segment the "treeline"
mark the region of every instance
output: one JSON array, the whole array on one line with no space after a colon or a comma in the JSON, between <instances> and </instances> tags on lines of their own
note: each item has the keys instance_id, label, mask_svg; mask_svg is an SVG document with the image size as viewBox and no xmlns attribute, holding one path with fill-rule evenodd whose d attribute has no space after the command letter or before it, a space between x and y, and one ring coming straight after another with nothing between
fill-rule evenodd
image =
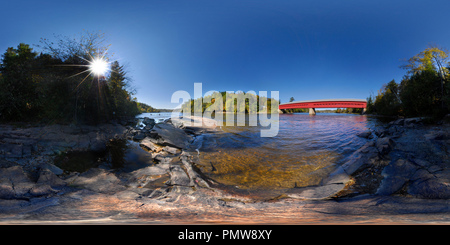
<instances>
[{"instance_id":1,"label":"treeline","mask_svg":"<svg viewBox=\"0 0 450 245\"><path fill-rule=\"evenodd\" d=\"M203 113L207 110L210 112L218 112L249 113L266 112L270 112L272 108L272 105L276 105L276 109L278 109L278 102L271 98L269 100L266 96L261 96L251 93L238 92L236 93L219 92L215 92L210 95L195 99L192 99L181 106L183 112L190 112L192 113L201 111ZM260 109L260 105L266 105L261 108Z\"/></svg>"},{"instance_id":2,"label":"treeline","mask_svg":"<svg viewBox=\"0 0 450 245\"><path fill-rule=\"evenodd\" d=\"M335 111L335 113L342 113L353 114L351 113L356 114L361 114L363 110L362 108L337 108Z\"/></svg>"},{"instance_id":3,"label":"treeline","mask_svg":"<svg viewBox=\"0 0 450 245\"><path fill-rule=\"evenodd\" d=\"M449 81L450 77L449 72L450 68L450 64L448 56L449 52L444 49L433 46L426 49L408 60L406 64L402 66L407 72L400 83L397 83L393 80L386 84L379 90L377 95L368 97L367 113L389 116L404 116L408 117L425 116L429 116L435 118L440 118L450 112L450 86Z\"/></svg>"},{"instance_id":4,"label":"treeline","mask_svg":"<svg viewBox=\"0 0 450 245\"><path fill-rule=\"evenodd\" d=\"M140 113L148 113L165 112L172 112L172 109L157 109L151 106L141 102L137 102L137 106L139 109Z\"/></svg>"},{"instance_id":5,"label":"treeline","mask_svg":"<svg viewBox=\"0 0 450 245\"><path fill-rule=\"evenodd\" d=\"M44 38L37 46L42 49L40 53L35 52L29 45L22 43L15 48L9 47L1 57L0 72L0 121L30 121L68 123L82 123L95 124L116 118L133 116L144 111L149 111L150 106L137 102L129 79L123 66L117 60L109 64L109 71L103 76L93 74L89 69L90 62L96 57L102 57L107 60L107 48L104 44L104 35L96 33L86 33L77 39L66 37L56 36L56 43Z\"/></svg>"}]
</instances>

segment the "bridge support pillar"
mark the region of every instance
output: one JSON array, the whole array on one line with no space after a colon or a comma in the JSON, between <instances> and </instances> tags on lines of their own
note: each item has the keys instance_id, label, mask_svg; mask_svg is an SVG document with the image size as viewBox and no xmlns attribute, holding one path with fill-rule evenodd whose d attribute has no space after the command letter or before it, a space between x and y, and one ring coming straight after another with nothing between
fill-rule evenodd
<instances>
[{"instance_id":1,"label":"bridge support pillar","mask_svg":"<svg viewBox=\"0 0 450 245\"><path fill-rule=\"evenodd\" d=\"M361 115L367 114L366 113L367 109L365 108L364 107L361 113Z\"/></svg>"},{"instance_id":2,"label":"bridge support pillar","mask_svg":"<svg viewBox=\"0 0 450 245\"><path fill-rule=\"evenodd\" d=\"M284 114L287 113L285 109L278 109L278 113L280 114Z\"/></svg>"},{"instance_id":3,"label":"bridge support pillar","mask_svg":"<svg viewBox=\"0 0 450 245\"><path fill-rule=\"evenodd\" d=\"M316 113L315 108L309 108L309 115L316 115Z\"/></svg>"}]
</instances>

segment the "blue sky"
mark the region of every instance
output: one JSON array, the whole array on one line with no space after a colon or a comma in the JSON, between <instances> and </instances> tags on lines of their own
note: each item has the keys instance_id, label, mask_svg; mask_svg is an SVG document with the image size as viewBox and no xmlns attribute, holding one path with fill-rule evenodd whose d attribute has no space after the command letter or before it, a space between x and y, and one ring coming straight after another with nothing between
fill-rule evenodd
<instances>
[{"instance_id":1,"label":"blue sky","mask_svg":"<svg viewBox=\"0 0 450 245\"><path fill-rule=\"evenodd\" d=\"M287 102L291 96L298 100L341 98L365 99L372 92L376 94L382 85L393 79L399 82L406 71L399 68L403 59L411 57L433 43L450 49L450 0L404 1L381 0L373 1L354 0L330 1L321 0L301 1L196 0L98 1L28 1L16 0L0 2L2 23L1 27L0 52L4 53L8 47L16 47L19 43L38 44L40 38L52 38L54 34L73 36L80 34L84 30L105 32L115 59L126 66L136 88L138 100L158 108L172 108L177 105L170 102L172 94L178 90L186 90L193 96L194 83L203 83L203 94L209 90L228 91L279 91L281 102Z\"/></svg>"}]
</instances>

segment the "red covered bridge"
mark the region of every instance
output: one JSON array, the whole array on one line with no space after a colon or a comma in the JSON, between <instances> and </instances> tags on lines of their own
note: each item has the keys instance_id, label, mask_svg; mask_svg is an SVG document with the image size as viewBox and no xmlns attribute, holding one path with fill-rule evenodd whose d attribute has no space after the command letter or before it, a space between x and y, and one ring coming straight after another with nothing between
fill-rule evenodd
<instances>
[{"instance_id":1,"label":"red covered bridge","mask_svg":"<svg viewBox=\"0 0 450 245\"><path fill-rule=\"evenodd\" d=\"M362 99L326 99L324 100L317 100L297 101L280 104L279 109L284 112L287 109L305 108L309 108L309 114L315 115L315 108L363 108L363 114L367 105L367 101Z\"/></svg>"}]
</instances>

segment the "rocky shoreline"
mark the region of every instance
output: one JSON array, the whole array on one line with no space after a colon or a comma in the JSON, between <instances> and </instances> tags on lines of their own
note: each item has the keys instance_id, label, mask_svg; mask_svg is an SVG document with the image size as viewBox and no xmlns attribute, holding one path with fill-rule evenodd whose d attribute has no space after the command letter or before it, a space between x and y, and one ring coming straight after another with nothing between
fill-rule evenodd
<instances>
[{"instance_id":1,"label":"rocky shoreline","mask_svg":"<svg viewBox=\"0 0 450 245\"><path fill-rule=\"evenodd\" d=\"M10 125L0 125L0 222L15 223L37 221L54 221L101 220L106 223L123 221L132 222L190 223L201 222L266 222L293 223L330 221L338 217L345 222L355 222L355 217L366 219L381 219L391 223L386 214L440 213L439 220L449 221L450 177L450 165L448 150L450 143L450 126L446 123L432 126L424 125L422 119L400 119L389 123L386 127L371 130L359 135L369 142L355 152L350 161L337 168L321 185L301 188L293 188L278 198L262 202L223 191L220 184L206 177L197 169L189 148L191 142L201 133L214 131L214 126L184 126L181 120L155 124L153 120L145 118L143 128L132 125L110 124L90 126L58 125L16 128ZM68 152L103 152L107 150L110 139L127 139L135 141L146 150L153 162L144 167L129 171L118 171L108 166L108 159L99 159L99 165L81 173L65 171L54 164L54 159ZM436 220L424 218L426 223ZM191 122L202 118L191 118Z\"/></svg>"}]
</instances>

